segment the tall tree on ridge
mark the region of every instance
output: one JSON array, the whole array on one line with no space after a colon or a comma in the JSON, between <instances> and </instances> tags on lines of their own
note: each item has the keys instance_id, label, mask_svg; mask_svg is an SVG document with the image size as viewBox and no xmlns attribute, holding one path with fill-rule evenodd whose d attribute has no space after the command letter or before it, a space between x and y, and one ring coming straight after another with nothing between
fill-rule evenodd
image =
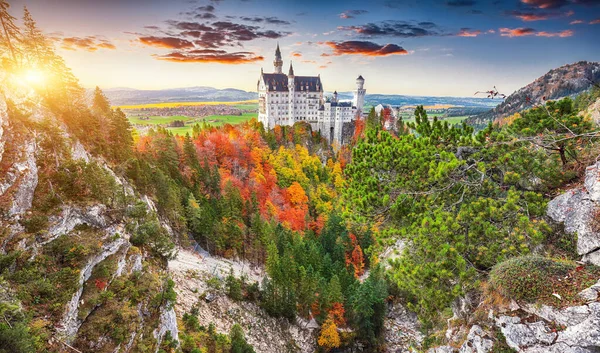
<instances>
[{"instance_id":1,"label":"tall tree on ridge","mask_svg":"<svg viewBox=\"0 0 600 353\"><path fill-rule=\"evenodd\" d=\"M9 13L8 10L10 6L6 0L0 0L0 24L2 27L2 34L1 38L2 40L1 44L7 48L10 52L13 62L15 63L17 62L16 51L14 44L19 41L20 35L20 31L18 27L14 22L17 19Z\"/></svg>"}]
</instances>

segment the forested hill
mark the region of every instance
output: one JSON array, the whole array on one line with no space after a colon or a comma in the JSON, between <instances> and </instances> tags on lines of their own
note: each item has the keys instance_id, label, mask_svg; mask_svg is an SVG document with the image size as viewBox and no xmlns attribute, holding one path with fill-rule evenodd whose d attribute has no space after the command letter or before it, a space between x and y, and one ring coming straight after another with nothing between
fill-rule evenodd
<instances>
[{"instance_id":1,"label":"forested hill","mask_svg":"<svg viewBox=\"0 0 600 353\"><path fill-rule=\"evenodd\" d=\"M573 97L578 94L589 89L595 84L600 83L600 63L594 62L581 61L576 63L566 65L551 70L547 73L526 86L511 94L500 104L490 111L480 114L467 120L468 124L482 127L486 125L490 122L500 118L506 117L539 104L543 104L545 100L554 100L569 96Z\"/></svg>"}]
</instances>

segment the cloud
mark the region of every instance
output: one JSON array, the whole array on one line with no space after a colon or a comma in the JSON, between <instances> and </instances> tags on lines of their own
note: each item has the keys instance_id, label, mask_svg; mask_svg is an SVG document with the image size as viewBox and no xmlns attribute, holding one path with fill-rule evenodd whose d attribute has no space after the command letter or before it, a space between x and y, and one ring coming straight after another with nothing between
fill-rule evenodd
<instances>
[{"instance_id":1,"label":"cloud","mask_svg":"<svg viewBox=\"0 0 600 353\"><path fill-rule=\"evenodd\" d=\"M499 31L501 36L512 37L517 37L524 36L535 35L536 31L535 29L531 28L517 28L513 29L507 28L500 28Z\"/></svg>"},{"instance_id":2,"label":"cloud","mask_svg":"<svg viewBox=\"0 0 600 353\"><path fill-rule=\"evenodd\" d=\"M395 44L390 44L380 45L376 43L368 41L345 41L341 42L330 41L321 43L333 49L333 54L327 54L325 53L321 56L327 56L334 55L332 56L351 55L376 56L401 55L406 55L409 53L405 49Z\"/></svg>"},{"instance_id":3,"label":"cloud","mask_svg":"<svg viewBox=\"0 0 600 353\"><path fill-rule=\"evenodd\" d=\"M589 6L593 6L600 5L600 0L521 0L522 3L530 6L539 8L544 9L551 9L560 8L571 4Z\"/></svg>"},{"instance_id":4,"label":"cloud","mask_svg":"<svg viewBox=\"0 0 600 353\"><path fill-rule=\"evenodd\" d=\"M600 24L600 18L596 19L589 22L591 23L588 23L592 25L599 24Z\"/></svg>"},{"instance_id":5,"label":"cloud","mask_svg":"<svg viewBox=\"0 0 600 353\"><path fill-rule=\"evenodd\" d=\"M574 20L570 22L571 25L582 24L585 22L581 20Z\"/></svg>"},{"instance_id":6,"label":"cloud","mask_svg":"<svg viewBox=\"0 0 600 353\"><path fill-rule=\"evenodd\" d=\"M457 34L457 36L462 37L476 37L482 33L482 31L480 30L473 30L469 28L461 28L461 29Z\"/></svg>"},{"instance_id":7,"label":"cloud","mask_svg":"<svg viewBox=\"0 0 600 353\"><path fill-rule=\"evenodd\" d=\"M215 19L217 16L211 13L199 13L201 14L197 14L193 17L196 19Z\"/></svg>"},{"instance_id":8,"label":"cloud","mask_svg":"<svg viewBox=\"0 0 600 353\"><path fill-rule=\"evenodd\" d=\"M209 63L232 64L242 64L251 63L264 60L264 56L258 56L254 53L250 52L232 52L230 53L224 50L202 49L194 50L182 52L183 51L177 51L164 55L153 55L156 59L165 61L181 63Z\"/></svg>"},{"instance_id":9,"label":"cloud","mask_svg":"<svg viewBox=\"0 0 600 353\"><path fill-rule=\"evenodd\" d=\"M364 25L356 26L342 26L338 27L339 30L352 31L364 37L379 36L385 36L407 38L416 37L435 36L442 35L442 32L437 25L431 22L424 22L414 23L403 21L397 21L392 20L376 23L368 23Z\"/></svg>"},{"instance_id":10,"label":"cloud","mask_svg":"<svg viewBox=\"0 0 600 353\"><path fill-rule=\"evenodd\" d=\"M219 21L208 24L196 22L169 20L167 22L171 31L179 31L179 37L197 39L194 43L203 48L218 48L224 46L241 46L243 42L249 41L262 38L277 39L289 35L289 32L282 32L271 30L265 30L257 26L236 23L229 21Z\"/></svg>"},{"instance_id":11,"label":"cloud","mask_svg":"<svg viewBox=\"0 0 600 353\"><path fill-rule=\"evenodd\" d=\"M179 49L194 48L194 43L184 39L173 37L142 36L138 38L139 42L145 45L163 48L172 49Z\"/></svg>"},{"instance_id":12,"label":"cloud","mask_svg":"<svg viewBox=\"0 0 600 353\"><path fill-rule=\"evenodd\" d=\"M476 3L476 1L470 0L450 0L452 1L447 1L446 5L453 7L467 7L474 6Z\"/></svg>"},{"instance_id":13,"label":"cloud","mask_svg":"<svg viewBox=\"0 0 600 353\"><path fill-rule=\"evenodd\" d=\"M570 2L567 0L521 0L521 2L527 5L543 9L548 9L559 8L568 4Z\"/></svg>"},{"instance_id":14,"label":"cloud","mask_svg":"<svg viewBox=\"0 0 600 353\"><path fill-rule=\"evenodd\" d=\"M108 40L98 36L94 36L78 37L74 36L72 37L55 37L54 40L60 44L61 48L74 51L78 50L82 50L90 52L94 52L100 49L116 50L116 46Z\"/></svg>"},{"instance_id":15,"label":"cloud","mask_svg":"<svg viewBox=\"0 0 600 353\"><path fill-rule=\"evenodd\" d=\"M290 22L271 16L259 17L241 16L220 16L219 20L209 21L218 17L214 15L216 8L212 5L198 6L190 12L180 13L185 19L172 19L165 21L162 26L145 26L146 33L130 33L137 37L137 42L150 47L169 49L168 53L151 55L156 59L170 62L191 63L210 63L239 64L250 63L265 60L262 56L252 51L243 50L244 43L258 39L277 39L291 34L292 33L268 28L270 26L278 26L290 24ZM188 20L192 17L200 18L204 21ZM219 1L211 1L217 5Z\"/></svg>"},{"instance_id":16,"label":"cloud","mask_svg":"<svg viewBox=\"0 0 600 353\"><path fill-rule=\"evenodd\" d=\"M532 11L523 12L521 11L516 10L512 11L506 11L507 15L529 22L534 21L548 20L554 18L565 17L569 17L575 13L571 10L566 12L550 11L551 12L545 11L546 12Z\"/></svg>"},{"instance_id":17,"label":"cloud","mask_svg":"<svg viewBox=\"0 0 600 353\"><path fill-rule=\"evenodd\" d=\"M574 33L574 31L572 30L562 30L564 31L556 32L551 32L541 31L536 34L537 36L546 37L562 37L560 38L571 37Z\"/></svg>"},{"instance_id":18,"label":"cloud","mask_svg":"<svg viewBox=\"0 0 600 353\"><path fill-rule=\"evenodd\" d=\"M469 14L478 15L482 14L484 13L480 10L472 9L466 12Z\"/></svg>"},{"instance_id":19,"label":"cloud","mask_svg":"<svg viewBox=\"0 0 600 353\"><path fill-rule=\"evenodd\" d=\"M291 56L294 57L298 57L298 58L302 57L302 54L299 52L292 52Z\"/></svg>"},{"instance_id":20,"label":"cloud","mask_svg":"<svg viewBox=\"0 0 600 353\"><path fill-rule=\"evenodd\" d=\"M543 37L569 37L573 35L574 31L570 30L566 30L558 32L538 31L532 28L516 28L512 29L508 28L500 28L499 31L501 36L510 37L536 36Z\"/></svg>"},{"instance_id":21,"label":"cloud","mask_svg":"<svg viewBox=\"0 0 600 353\"><path fill-rule=\"evenodd\" d=\"M349 19L354 18L357 16L362 15L368 13L368 11L366 10L347 10L338 15L340 16L339 17L343 19Z\"/></svg>"},{"instance_id":22,"label":"cloud","mask_svg":"<svg viewBox=\"0 0 600 353\"><path fill-rule=\"evenodd\" d=\"M203 6L196 8L197 11L202 12L214 12L215 8L215 7L211 5L206 5L208 6Z\"/></svg>"},{"instance_id":23,"label":"cloud","mask_svg":"<svg viewBox=\"0 0 600 353\"><path fill-rule=\"evenodd\" d=\"M292 24L288 21L280 19L276 17L241 17L239 18L245 21L257 23L263 23L277 25L288 25Z\"/></svg>"}]
</instances>

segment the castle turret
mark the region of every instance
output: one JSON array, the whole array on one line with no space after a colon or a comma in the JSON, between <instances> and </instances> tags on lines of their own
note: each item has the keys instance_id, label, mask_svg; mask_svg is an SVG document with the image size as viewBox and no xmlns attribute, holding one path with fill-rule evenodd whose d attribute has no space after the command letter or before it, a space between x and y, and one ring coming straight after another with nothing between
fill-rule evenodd
<instances>
[{"instance_id":1,"label":"castle turret","mask_svg":"<svg viewBox=\"0 0 600 353\"><path fill-rule=\"evenodd\" d=\"M333 96L333 100L331 101L337 103L338 101L338 95L337 91L334 91Z\"/></svg>"},{"instance_id":2,"label":"castle turret","mask_svg":"<svg viewBox=\"0 0 600 353\"><path fill-rule=\"evenodd\" d=\"M288 123L289 125L293 125L295 121L295 106L294 102L295 96L295 80L293 66L291 61L290 63L290 67L288 75L288 79L289 101L289 105L288 110L289 114L288 119L289 117Z\"/></svg>"},{"instance_id":3,"label":"castle turret","mask_svg":"<svg viewBox=\"0 0 600 353\"><path fill-rule=\"evenodd\" d=\"M283 60L282 62L281 52L279 46L279 44L277 44L276 52L275 53L274 68L275 73L282 74Z\"/></svg>"},{"instance_id":4,"label":"castle turret","mask_svg":"<svg viewBox=\"0 0 600 353\"><path fill-rule=\"evenodd\" d=\"M366 93L366 91L364 88L364 83L365 81L361 74L356 80L357 89L352 93L354 94L353 101L353 106L356 107L357 111L362 112L363 107L364 105L364 101Z\"/></svg>"}]
</instances>

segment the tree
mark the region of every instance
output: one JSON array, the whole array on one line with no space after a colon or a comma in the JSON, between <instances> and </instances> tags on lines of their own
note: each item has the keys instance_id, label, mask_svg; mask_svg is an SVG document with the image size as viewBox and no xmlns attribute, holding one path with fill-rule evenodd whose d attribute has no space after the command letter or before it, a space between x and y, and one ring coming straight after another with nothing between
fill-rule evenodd
<instances>
[{"instance_id":1,"label":"tree","mask_svg":"<svg viewBox=\"0 0 600 353\"><path fill-rule=\"evenodd\" d=\"M330 349L338 348L341 344L340 336L337 330L337 327L332 317L328 317L323 324L321 328L321 332L318 339L318 344L322 347L329 351Z\"/></svg>"},{"instance_id":2,"label":"tree","mask_svg":"<svg viewBox=\"0 0 600 353\"><path fill-rule=\"evenodd\" d=\"M109 139L109 145L112 152L112 158L116 161L124 161L132 156L133 146L133 141L131 131L131 126L125 114L118 108L110 114Z\"/></svg>"},{"instance_id":3,"label":"tree","mask_svg":"<svg viewBox=\"0 0 600 353\"><path fill-rule=\"evenodd\" d=\"M24 25L23 36L23 41L22 45L28 61L31 66L41 65L45 63L48 58L48 52L49 50L46 38L38 27L26 6L24 6L23 25Z\"/></svg>"},{"instance_id":4,"label":"tree","mask_svg":"<svg viewBox=\"0 0 600 353\"><path fill-rule=\"evenodd\" d=\"M247 343L243 330L239 324L234 324L231 329L230 332L231 348L230 353L253 353L255 352L252 346Z\"/></svg>"},{"instance_id":5,"label":"tree","mask_svg":"<svg viewBox=\"0 0 600 353\"><path fill-rule=\"evenodd\" d=\"M592 129L592 122L584 116L579 114L574 108L573 101L569 98L565 98L559 101L548 101L545 106L537 107L524 112L520 118L515 119L508 129L520 137L529 137L537 145L551 152L558 153L564 169L566 167L569 159L577 160L577 151L575 146L581 144L576 141L577 136L590 132Z\"/></svg>"},{"instance_id":6,"label":"tree","mask_svg":"<svg viewBox=\"0 0 600 353\"><path fill-rule=\"evenodd\" d=\"M19 27L14 23L16 18L9 13L8 10L10 6L6 0L0 0L0 22L2 33L0 37L0 45L5 48L9 51L12 58L13 63L17 64L17 49L15 45L20 42L21 33Z\"/></svg>"}]
</instances>

